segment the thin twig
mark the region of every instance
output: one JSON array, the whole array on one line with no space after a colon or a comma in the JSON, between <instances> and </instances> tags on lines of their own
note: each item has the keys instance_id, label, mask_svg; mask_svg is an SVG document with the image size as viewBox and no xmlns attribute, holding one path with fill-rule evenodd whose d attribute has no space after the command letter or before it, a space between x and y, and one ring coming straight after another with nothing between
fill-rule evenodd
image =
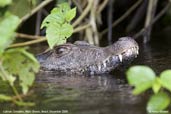
<instances>
[{"instance_id":1,"label":"thin twig","mask_svg":"<svg viewBox=\"0 0 171 114\"><path fill-rule=\"evenodd\" d=\"M28 18L34 14L42 8L54 0L46 0L44 1L36 7L30 12L26 14L26 15L21 18L21 23L28 19Z\"/></svg>"},{"instance_id":2,"label":"thin twig","mask_svg":"<svg viewBox=\"0 0 171 114\"><path fill-rule=\"evenodd\" d=\"M169 2L166 7L163 8L152 21L149 25L148 27L144 28L143 28L132 37L135 38L135 39L144 34L144 33L148 28L149 27L153 25L159 18L161 18L170 7L171 6L171 2Z\"/></svg>"},{"instance_id":3,"label":"thin twig","mask_svg":"<svg viewBox=\"0 0 171 114\"><path fill-rule=\"evenodd\" d=\"M93 2L93 0L88 0L88 5L87 6L82 13L75 21L72 25L74 27L78 25L84 18L88 13L89 12Z\"/></svg>"},{"instance_id":4,"label":"thin twig","mask_svg":"<svg viewBox=\"0 0 171 114\"><path fill-rule=\"evenodd\" d=\"M148 3L148 9L147 7L148 11L147 9L146 19L145 23L144 28L148 27L148 31L147 29L146 34L144 34L143 43L147 43L150 39L151 32L152 28L152 24L151 26L149 26L152 21L154 17L157 5L158 0L149 0Z\"/></svg>"},{"instance_id":5,"label":"thin twig","mask_svg":"<svg viewBox=\"0 0 171 114\"><path fill-rule=\"evenodd\" d=\"M142 1L143 0L139 0L132 6L130 6L132 7L128 9L127 12L126 12L118 19L114 22L113 22L112 26L113 28L121 22L127 17L128 17L128 14L129 16L132 12L133 11L139 6ZM103 30L100 35L101 36L102 36L108 32L108 28L104 30Z\"/></svg>"},{"instance_id":6,"label":"thin twig","mask_svg":"<svg viewBox=\"0 0 171 114\"><path fill-rule=\"evenodd\" d=\"M10 48L17 47L20 47L34 44L46 41L48 39L43 36L37 36L20 33L15 34L18 36L16 37L20 37L30 39L36 39L34 40L33 40L25 42L12 44L8 47ZM86 25L75 28L73 32L74 33L78 32L87 28L91 25L90 24L86 24Z\"/></svg>"},{"instance_id":7,"label":"thin twig","mask_svg":"<svg viewBox=\"0 0 171 114\"><path fill-rule=\"evenodd\" d=\"M104 0L100 5L98 8L97 13L98 14L100 14L103 9L104 9L107 4L109 0Z\"/></svg>"},{"instance_id":8,"label":"thin twig","mask_svg":"<svg viewBox=\"0 0 171 114\"><path fill-rule=\"evenodd\" d=\"M42 16L42 10L39 10L36 16L36 20L35 29L35 35L40 35L40 29Z\"/></svg>"},{"instance_id":9,"label":"thin twig","mask_svg":"<svg viewBox=\"0 0 171 114\"><path fill-rule=\"evenodd\" d=\"M112 43L112 30L113 32L112 28L113 14L113 8L114 0L110 0L108 4L108 30L109 28L108 37L108 44L111 45Z\"/></svg>"},{"instance_id":10,"label":"thin twig","mask_svg":"<svg viewBox=\"0 0 171 114\"><path fill-rule=\"evenodd\" d=\"M81 6L78 1L74 0L72 0L74 4L75 4L78 9L79 12L82 13L82 9Z\"/></svg>"},{"instance_id":11,"label":"thin twig","mask_svg":"<svg viewBox=\"0 0 171 114\"><path fill-rule=\"evenodd\" d=\"M16 33L16 37L21 38L34 40L33 39L45 38L42 36L31 35L20 33Z\"/></svg>"},{"instance_id":12,"label":"thin twig","mask_svg":"<svg viewBox=\"0 0 171 114\"><path fill-rule=\"evenodd\" d=\"M2 65L1 61L0 64L0 70L5 79L5 81L6 79L12 89L14 93L19 100L19 101L23 101L18 92L14 85L10 84L12 83L10 82L8 77L9 77L7 73Z\"/></svg>"},{"instance_id":13,"label":"thin twig","mask_svg":"<svg viewBox=\"0 0 171 114\"><path fill-rule=\"evenodd\" d=\"M48 40L45 38L41 38L34 40L20 43L13 44L9 46L9 48L20 47L29 45L38 43Z\"/></svg>"},{"instance_id":14,"label":"thin twig","mask_svg":"<svg viewBox=\"0 0 171 114\"><path fill-rule=\"evenodd\" d=\"M33 91L30 91L26 94L20 94L18 95L22 98L29 96L33 94ZM13 96L12 99L14 100L18 99L18 96Z\"/></svg>"},{"instance_id":15,"label":"thin twig","mask_svg":"<svg viewBox=\"0 0 171 114\"><path fill-rule=\"evenodd\" d=\"M85 29L91 26L89 25L91 24L85 24L87 25L83 25L78 27L74 29L73 33L75 33Z\"/></svg>"}]
</instances>

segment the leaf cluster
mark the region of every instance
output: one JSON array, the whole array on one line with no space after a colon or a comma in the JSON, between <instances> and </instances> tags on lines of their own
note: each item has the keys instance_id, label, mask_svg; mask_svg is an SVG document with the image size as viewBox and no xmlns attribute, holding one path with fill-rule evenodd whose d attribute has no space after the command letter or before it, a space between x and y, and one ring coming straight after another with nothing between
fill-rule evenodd
<instances>
[{"instance_id":1,"label":"leaf cluster","mask_svg":"<svg viewBox=\"0 0 171 114\"><path fill-rule=\"evenodd\" d=\"M2 15L2 17L0 19L0 79L7 82L11 87L13 90L13 91L18 98L14 100L12 96L8 96L4 94L0 93L0 101L12 101L17 104L20 105L28 104L21 101L23 100L20 98L18 90L15 87L15 83L18 78L19 85L21 86L23 95L24 94L27 94L28 91L30 86L32 85L35 79L35 73L38 72L39 68L39 64L38 62L32 54L25 50L28 48L12 48L10 49L8 48L11 43L15 40L15 32L21 22L19 17L15 15L8 11L5 11L5 13L2 13L0 12ZM4 7L12 2L12 0L2 0L0 3L0 7Z\"/></svg>"},{"instance_id":2,"label":"leaf cluster","mask_svg":"<svg viewBox=\"0 0 171 114\"><path fill-rule=\"evenodd\" d=\"M12 0L1 0L0 3L0 7L6 7L4 6L8 5L12 3Z\"/></svg>"},{"instance_id":3,"label":"leaf cluster","mask_svg":"<svg viewBox=\"0 0 171 114\"><path fill-rule=\"evenodd\" d=\"M39 65L37 61L33 56L33 55L26 51L25 48L18 48L16 49L10 49L6 51L5 52L3 55L3 60L2 60L3 62L4 70L13 76L17 76L19 77L19 81L22 88L22 92L25 94L27 93L29 88L33 83L35 79L34 73L39 71ZM12 81L11 84L13 85ZM14 56L15 58L15 59L13 58Z\"/></svg>"},{"instance_id":4,"label":"leaf cluster","mask_svg":"<svg viewBox=\"0 0 171 114\"><path fill-rule=\"evenodd\" d=\"M46 35L48 43L50 47L51 48L52 48L56 45L59 45L65 43L68 37L69 38L72 34L73 32L73 28L71 24L70 25L71 20L75 17L76 13L76 8L71 9L68 3L61 3L63 4L59 4L57 8L52 9L51 13L43 20L41 27L42 28L46 27Z\"/></svg>"},{"instance_id":5,"label":"leaf cluster","mask_svg":"<svg viewBox=\"0 0 171 114\"><path fill-rule=\"evenodd\" d=\"M132 67L126 72L127 76L128 83L133 86L135 86L134 91L133 89L133 94L136 95L140 94L151 88L153 89L154 95L151 96L150 100L149 100L147 105L147 109L149 112L158 111L164 110L164 109L168 107L171 101L171 100L168 94L164 91L163 92L163 88L171 92L171 70L166 70L162 72L159 76L156 76L155 72L149 67L140 65L138 66L134 66Z\"/></svg>"}]
</instances>

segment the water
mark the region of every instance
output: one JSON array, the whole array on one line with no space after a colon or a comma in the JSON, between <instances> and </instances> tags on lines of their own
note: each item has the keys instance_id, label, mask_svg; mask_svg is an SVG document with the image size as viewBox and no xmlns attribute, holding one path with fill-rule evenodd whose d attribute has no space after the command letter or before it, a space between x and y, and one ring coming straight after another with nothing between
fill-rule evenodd
<instances>
[{"instance_id":1,"label":"water","mask_svg":"<svg viewBox=\"0 0 171 114\"><path fill-rule=\"evenodd\" d=\"M125 78L124 71L120 70L122 71L115 72L111 75L88 76L66 75L57 75L54 73L44 73L40 72L37 77L35 84L32 88L33 94L27 97L28 100L34 101L37 105L33 107L18 107L12 104L8 103L0 103L0 112L10 111L28 111L28 114L44 114L42 113L51 114L49 113L59 114L63 113L68 114L146 114L146 104L149 97L149 93L145 93L141 95L137 96L133 96L131 92L132 92L132 87L128 85ZM148 65L154 69L157 74L158 74L165 69L171 68L171 45L164 43L154 43L149 45L143 46L143 44L140 48L140 54L138 57L131 65L141 64L144 65ZM0 88L1 86L0 92L10 91L5 89L4 83L0 83Z\"/></svg>"}]
</instances>

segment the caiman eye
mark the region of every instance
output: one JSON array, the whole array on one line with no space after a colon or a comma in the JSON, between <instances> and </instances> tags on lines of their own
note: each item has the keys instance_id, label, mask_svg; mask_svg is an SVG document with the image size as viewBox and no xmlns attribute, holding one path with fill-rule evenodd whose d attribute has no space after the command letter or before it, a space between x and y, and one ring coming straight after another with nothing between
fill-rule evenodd
<instances>
[{"instance_id":1,"label":"caiman eye","mask_svg":"<svg viewBox=\"0 0 171 114\"><path fill-rule=\"evenodd\" d=\"M70 44L63 44L65 45L61 45L54 47L53 52L53 54L57 55L54 57L60 57L71 52L72 48L72 45Z\"/></svg>"},{"instance_id":2,"label":"caiman eye","mask_svg":"<svg viewBox=\"0 0 171 114\"><path fill-rule=\"evenodd\" d=\"M55 50L56 54L61 54L65 52L67 50L65 48L61 47L60 47Z\"/></svg>"},{"instance_id":3,"label":"caiman eye","mask_svg":"<svg viewBox=\"0 0 171 114\"><path fill-rule=\"evenodd\" d=\"M69 47L61 46L57 47L56 46L55 53L58 55L62 55L66 53L68 53L69 49Z\"/></svg>"}]
</instances>

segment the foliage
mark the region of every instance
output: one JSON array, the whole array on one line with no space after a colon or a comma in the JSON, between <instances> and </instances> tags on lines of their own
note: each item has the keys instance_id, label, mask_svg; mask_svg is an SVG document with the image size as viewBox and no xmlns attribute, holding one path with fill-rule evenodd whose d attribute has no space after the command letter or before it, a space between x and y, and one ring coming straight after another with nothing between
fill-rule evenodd
<instances>
[{"instance_id":1,"label":"foliage","mask_svg":"<svg viewBox=\"0 0 171 114\"><path fill-rule=\"evenodd\" d=\"M150 88L152 88L154 95L151 96L150 100L149 100L147 105L147 109L149 112L154 111L160 111L166 109L169 105L171 100L167 93L168 92L163 91L162 87L171 92L171 70L166 70L161 73L160 76L157 77L152 69L146 66L141 66L141 65L139 66L134 66L129 69L126 73L127 75L128 83L133 86L135 86L135 89L133 90L133 94L137 95L140 94Z\"/></svg>"},{"instance_id":2,"label":"foliage","mask_svg":"<svg viewBox=\"0 0 171 114\"><path fill-rule=\"evenodd\" d=\"M33 83L35 78L34 74L36 71L37 73L39 69L39 65L37 61L33 56L33 55L29 53L24 49L26 48L18 48L16 49L10 49L4 52L3 57L2 55L3 61L2 59L3 63L4 64L2 64L7 72L9 73L7 74L12 74L13 76L17 76L19 77L19 81L22 88L23 93L26 94L28 92L29 86L31 86ZM14 56L15 58L15 59L13 58Z\"/></svg>"},{"instance_id":3,"label":"foliage","mask_svg":"<svg viewBox=\"0 0 171 114\"><path fill-rule=\"evenodd\" d=\"M27 94L28 91L30 86L33 84L35 77L34 73L38 72L39 68L39 64L32 54L26 51L27 48L14 48L8 49L9 45L15 40L15 31L18 27L20 23L20 19L15 15L14 15L8 11L5 11L5 13L0 13L3 15L0 19L0 38L1 42L0 43L0 77L2 80L7 82L11 87L17 98L18 99L13 99L13 97L12 96L8 96L4 94L0 93L0 101L13 101L15 104L20 105L25 105L30 106L34 105L34 103L24 102L23 101L19 94L18 90L15 88L15 84L17 84L13 82L20 82L19 83L22 88L22 92L23 94ZM0 7L5 6L9 4L9 0L6 0L6 2L5 4L5 0L2 2L0 2ZM12 2L11 0L10 3Z\"/></svg>"},{"instance_id":4,"label":"foliage","mask_svg":"<svg viewBox=\"0 0 171 114\"><path fill-rule=\"evenodd\" d=\"M30 13L31 9L34 8L39 1L40 0L13 0L13 3L9 5L11 6L8 7L8 11L9 11L15 15L21 18L25 15L25 14Z\"/></svg>"},{"instance_id":5,"label":"foliage","mask_svg":"<svg viewBox=\"0 0 171 114\"><path fill-rule=\"evenodd\" d=\"M129 84L134 85L135 87L134 91L132 92L135 94L139 94L143 92L151 87L155 78L155 74L150 68L143 66L135 66L137 67L133 67L129 70L128 70L127 74L128 76L128 80ZM143 71L145 70L146 72Z\"/></svg>"},{"instance_id":6,"label":"foliage","mask_svg":"<svg viewBox=\"0 0 171 114\"><path fill-rule=\"evenodd\" d=\"M63 4L59 4L57 8L54 8L51 12L44 20L41 26L41 28L46 27L46 35L50 48L52 48L56 45L62 44L65 43L67 38L71 36L73 32L73 28L71 24L70 23L71 20L75 17L76 13L76 8L71 9L68 3L61 3Z\"/></svg>"},{"instance_id":7,"label":"foliage","mask_svg":"<svg viewBox=\"0 0 171 114\"><path fill-rule=\"evenodd\" d=\"M0 7L3 7L12 3L12 0L1 0L0 3Z\"/></svg>"},{"instance_id":8,"label":"foliage","mask_svg":"<svg viewBox=\"0 0 171 114\"><path fill-rule=\"evenodd\" d=\"M8 47L9 45L10 44L11 44L14 39L14 32L17 27L18 27L20 20L18 17L9 13L6 13L4 17L3 17L1 22L0 23L0 33L1 37L0 48L0 55L4 50L4 49ZM8 29L5 29L6 28Z\"/></svg>"},{"instance_id":9,"label":"foliage","mask_svg":"<svg viewBox=\"0 0 171 114\"><path fill-rule=\"evenodd\" d=\"M155 111L160 111L166 108L166 106L167 108L170 102L170 97L164 92L160 92L156 94L155 94L152 96L151 97L147 105L147 110L152 112Z\"/></svg>"},{"instance_id":10,"label":"foliage","mask_svg":"<svg viewBox=\"0 0 171 114\"><path fill-rule=\"evenodd\" d=\"M0 48L0 78L8 83L12 89L15 95L15 97L7 95L3 94L5 93L0 93L0 101L11 101L18 105L23 106L28 105L26 106L30 106L34 105L34 103L24 102L23 101L19 94L18 90L15 88L16 84L21 86L21 90L24 95L28 93L29 89L29 88L33 83L35 79L35 73L38 72L39 68L39 64L32 54L26 51L27 48L13 48L9 49L9 47L13 42L15 39L15 31L21 23L21 19L30 11L30 6L27 4L29 3L34 7L37 3L39 1L33 0L25 0L27 1L19 0L5 0L0 2L0 6L2 10L0 12L1 17L0 18L0 33L1 37ZM68 3L63 3L59 5L57 6L59 7L52 9L51 14L47 16L43 22L41 27L47 27L46 34L50 48L53 48L54 45L59 44L65 43L67 38L70 37L73 32L73 28L70 24L71 20L75 17L76 13L76 8L71 9Z\"/></svg>"}]
</instances>

